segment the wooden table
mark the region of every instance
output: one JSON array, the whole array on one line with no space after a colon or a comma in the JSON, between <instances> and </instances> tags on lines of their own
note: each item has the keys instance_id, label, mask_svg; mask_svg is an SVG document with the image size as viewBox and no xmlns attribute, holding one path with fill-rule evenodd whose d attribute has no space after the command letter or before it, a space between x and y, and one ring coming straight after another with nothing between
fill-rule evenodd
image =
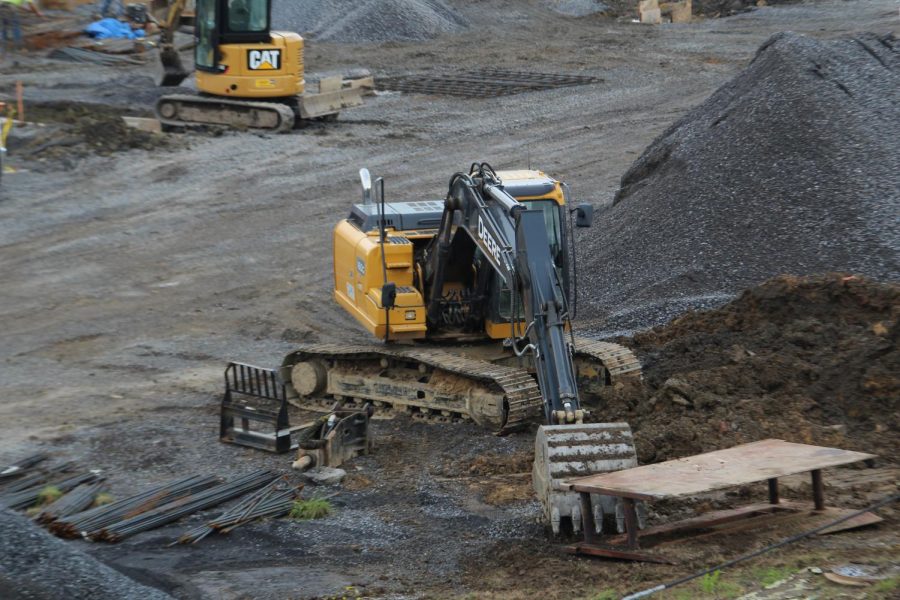
<instances>
[{"instance_id":1,"label":"wooden table","mask_svg":"<svg viewBox=\"0 0 900 600\"><path fill-rule=\"evenodd\" d=\"M666 560L639 552L636 501L648 501L686 497L712 491L764 481L768 483L769 506L776 509L782 505L779 497L778 478L805 472L811 473L813 504L816 511L826 511L822 469L873 459L875 455L833 448L792 443L774 438L726 449L645 466L570 480L562 484L568 489L579 493L582 507L584 542L568 548L571 552L599 556L659 562ZM599 494L622 498L624 513L626 541L625 547L602 545L595 523L590 494ZM742 509L736 509L721 515L717 523L759 513L761 507L755 505ZM797 505L785 504L785 508Z\"/></svg>"}]
</instances>

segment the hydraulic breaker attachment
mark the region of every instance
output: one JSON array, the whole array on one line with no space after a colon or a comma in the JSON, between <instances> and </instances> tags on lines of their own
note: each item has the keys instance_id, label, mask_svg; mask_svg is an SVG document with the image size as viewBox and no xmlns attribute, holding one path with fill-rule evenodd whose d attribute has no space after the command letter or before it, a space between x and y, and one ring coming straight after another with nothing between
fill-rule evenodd
<instances>
[{"instance_id":1,"label":"hydraulic breaker attachment","mask_svg":"<svg viewBox=\"0 0 900 600\"><path fill-rule=\"evenodd\" d=\"M536 437L533 476L533 485L543 508L545 521L550 525L554 534L569 530L576 533L581 530L582 521L579 494L561 488L560 483L565 480L595 474L620 470L637 466L637 459L630 427L625 423L594 423L590 424L554 425L540 426ZM616 498L592 494L592 505L598 532L624 531L624 514Z\"/></svg>"},{"instance_id":2,"label":"hydraulic breaker attachment","mask_svg":"<svg viewBox=\"0 0 900 600\"><path fill-rule=\"evenodd\" d=\"M314 467L339 467L343 462L361 454L367 454L374 448L368 427L370 418L374 411L372 405L367 403L361 410L344 410L336 406L331 413L321 416L312 424L298 433L298 455L292 466L296 469L303 470Z\"/></svg>"}]
</instances>

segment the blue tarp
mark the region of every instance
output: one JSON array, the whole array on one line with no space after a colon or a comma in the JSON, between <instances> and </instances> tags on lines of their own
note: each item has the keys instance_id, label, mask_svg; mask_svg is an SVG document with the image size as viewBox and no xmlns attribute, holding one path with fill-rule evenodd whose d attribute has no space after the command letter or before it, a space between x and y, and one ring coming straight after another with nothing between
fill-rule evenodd
<instances>
[{"instance_id":1,"label":"blue tarp","mask_svg":"<svg viewBox=\"0 0 900 600\"><path fill-rule=\"evenodd\" d=\"M88 25L83 31L91 37L97 39L132 39L143 38L145 34L143 30L132 30L128 24L113 18L105 18Z\"/></svg>"}]
</instances>

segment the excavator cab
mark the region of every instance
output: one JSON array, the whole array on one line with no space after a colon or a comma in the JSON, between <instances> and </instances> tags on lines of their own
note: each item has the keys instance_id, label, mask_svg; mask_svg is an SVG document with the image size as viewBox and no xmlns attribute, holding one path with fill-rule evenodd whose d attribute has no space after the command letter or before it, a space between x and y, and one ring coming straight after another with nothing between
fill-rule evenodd
<instances>
[{"instance_id":1,"label":"excavator cab","mask_svg":"<svg viewBox=\"0 0 900 600\"><path fill-rule=\"evenodd\" d=\"M197 0L194 59L197 72L197 86L199 91L220 96L233 96L239 98L286 98L302 94L304 90L302 67L303 40L298 33L271 32L271 0Z\"/></svg>"}]
</instances>

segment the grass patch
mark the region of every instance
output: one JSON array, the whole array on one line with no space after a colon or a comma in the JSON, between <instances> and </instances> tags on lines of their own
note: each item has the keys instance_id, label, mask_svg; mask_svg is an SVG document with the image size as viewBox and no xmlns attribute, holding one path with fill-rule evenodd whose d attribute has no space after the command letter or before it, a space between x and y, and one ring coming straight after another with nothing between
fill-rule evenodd
<instances>
[{"instance_id":1,"label":"grass patch","mask_svg":"<svg viewBox=\"0 0 900 600\"><path fill-rule=\"evenodd\" d=\"M101 506L109 504L113 502L114 498L111 494L104 492L99 492L95 497L93 504L93 506Z\"/></svg>"},{"instance_id":2,"label":"grass patch","mask_svg":"<svg viewBox=\"0 0 900 600\"><path fill-rule=\"evenodd\" d=\"M63 496L63 492L56 486L49 485L43 488L39 493L37 497L37 506L45 506L51 504Z\"/></svg>"},{"instance_id":3,"label":"grass patch","mask_svg":"<svg viewBox=\"0 0 900 600\"><path fill-rule=\"evenodd\" d=\"M600 592L590 597L590 600L617 600L621 597L616 591L611 589L607 589Z\"/></svg>"},{"instance_id":4,"label":"grass patch","mask_svg":"<svg viewBox=\"0 0 900 600\"><path fill-rule=\"evenodd\" d=\"M758 583L764 587L766 587L789 577L794 573L793 569L786 567L766 567L753 570L753 577Z\"/></svg>"},{"instance_id":5,"label":"grass patch","mask_svg":"<svg viewBox=\"0 0 900 600\"><path fill-rule=\"evenodd\" d=\"M872 585L866 597L877 598L888 597L888 594L900 590L900 576L896 576L880 581Z\"/></svg>"},{"instance_id":6,"label":"grass patch","mask_svg":"<svg viewBox=\"0 0 900 600\"><path fill-rule=\"evenodd\" d=\"M327 499L321 498L312 498L308 499L295 501L289 515L290 518L298 520L307 520L324 518L333 512L333 508L331 504Z\"/></svg>"}]
</instances>

